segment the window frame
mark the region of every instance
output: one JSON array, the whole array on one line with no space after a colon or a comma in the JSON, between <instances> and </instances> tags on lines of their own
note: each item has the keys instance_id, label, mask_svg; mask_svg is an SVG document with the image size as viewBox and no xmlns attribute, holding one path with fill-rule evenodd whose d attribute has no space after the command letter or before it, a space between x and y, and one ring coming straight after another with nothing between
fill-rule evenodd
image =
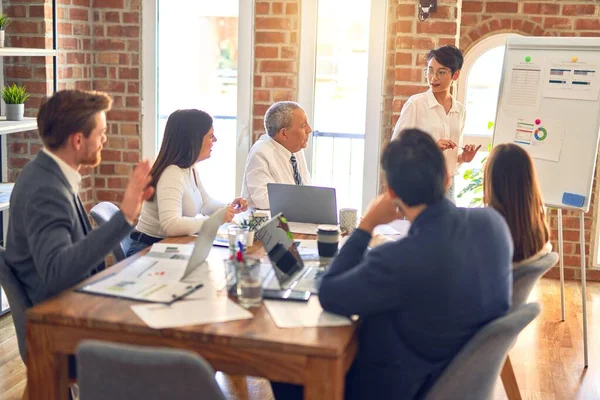
<instances>
[{"instance_id":1,"label":"window frame","mask_svg":"<svg viewBox=\"0 0 600 400\"><path fill-rule=\"evenodd\" d=\"M254 54L254 40L255 0L238 0L239 7L238 22L238 54L236 136L236 163L235 192L236 196L240 194L246 161L251 145L251 137L253 97ZM160 145L158 141L158 92L157 71L158 50L158 0L144 0L142 6L142 72L141 125L142 157L153 162L157 156Z\"/></svg>"},{"instance_id":2,"label":"window frame","mask_svg":"<svg viewBox=\"0 0 600 400\"><path fill-rule=\"evenodd\" d=\"M366 209L371 200L376 197L379 191L380 175L379 157L381 152L382 116L384 101L383 93L385 73L388 13L387 0L370 0L371 7L369 30L368 73L365 131L362 202L362 208ZM317 35L318 0L303 0L301 10L301 40L298 85L298 103L306 110L309 123L314 128L314 117L313 113L315 94ZM313 155L313 141L311 137L305 151L309 171L312 171ZM377 129L368 129L375 126Z\"/></svg>"},{"instance_id":3,"label":"window frame","mask_svg":"<svg viewBox=\"0 0 600 400\"><path fill-rule=\"evenodd\" d=\"M499 33L488 37L475 44L465 55L462 69L457 84L457 100L466 106L466 95L468 78L472 68L476 61L484 54L491 49L505 45L507 37L515 34L511 33ZM478 145L482 145L482 149L486 149L492 145L493 135L464 135L463 139L465 143Z\"/></svg>"}]
</instances>

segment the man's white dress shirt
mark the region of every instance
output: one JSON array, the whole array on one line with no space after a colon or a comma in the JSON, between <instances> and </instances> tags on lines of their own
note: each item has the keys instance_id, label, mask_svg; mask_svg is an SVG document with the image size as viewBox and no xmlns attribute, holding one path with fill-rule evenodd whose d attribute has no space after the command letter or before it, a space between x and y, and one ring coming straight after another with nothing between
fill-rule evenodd
<instances>
[{"instance_id":1,"label":"man's white dress shirt","mask_svg":"<svg viewBox=\"0 0 600 400\"><path fill-rule=\"evenodd\" d=\"M246 199L249 207L261 209L269 209L269 202L267 190L267 183L295 184L292 164L290 160L292 153L279 143L272 138L267 134L263 134L251 148L246 164L242 186L242 197ZM310 185L310 176L305 157L304 150L294 153L302 180L303 185Z\"/></svg>"}]
</instances>

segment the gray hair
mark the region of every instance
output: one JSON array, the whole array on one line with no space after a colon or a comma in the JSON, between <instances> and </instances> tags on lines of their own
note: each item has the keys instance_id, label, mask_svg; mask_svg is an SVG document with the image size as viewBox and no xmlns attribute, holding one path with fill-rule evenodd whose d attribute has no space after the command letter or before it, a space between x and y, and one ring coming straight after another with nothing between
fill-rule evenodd
<instances>
[{"instance_id":1,"label":"gray hair","mask_svg":"<svg viewBox=\"0 0 600 400\"><path fill-rule=\"evenodd\" d=\"M292 123L293 112L297 109L303 109L298 103L290 101L282 101L272 104L266 112L264 119L265 130L270 137L275 137L278 132L283 128L289 128Z\"/></svg>"}]
</instances>

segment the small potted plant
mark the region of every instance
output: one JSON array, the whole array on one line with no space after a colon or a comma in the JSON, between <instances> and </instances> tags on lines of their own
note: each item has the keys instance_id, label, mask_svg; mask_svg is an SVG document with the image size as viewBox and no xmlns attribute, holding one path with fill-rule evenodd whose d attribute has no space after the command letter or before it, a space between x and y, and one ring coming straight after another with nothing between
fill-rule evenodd
<instances>
[{"instance_id":1,"label":"small potted plant","mask_svg":"<svg viewBox=\"0 0 600 400\"><path fill-rule=\"evenodd\" d=\"M253 246L254 236L255 232L259 226L263 222L260 218L255 218L253 211L249 216L248 220L244 219L238 224L242 228L248 229L247 246Z\"/></svg>"},{"instance_id":2,"label":"small potted plant","mask_svg":"<svg viewBox=\"0 0 600 400\"><path fill-rule=\"evenodd\" d=\"M23 119L24 111L24 103L30 96L26 91L26 86L18 86L13 83L13 85L4 87L2 91L2 97L6 105L6 119L9 121L19 121Z\"/></svg>"},{"instance_id":3,"label":"small potted plant","mask_svg":"<svg viewBox=\"0 0 600 400\"><path fill-rule=\"evenodd\" d=\"M4 48L5 38L5 29L8 25L10 22L10 20L5 13L0 12L0 48Z\"/></svg>"}]
</instances>

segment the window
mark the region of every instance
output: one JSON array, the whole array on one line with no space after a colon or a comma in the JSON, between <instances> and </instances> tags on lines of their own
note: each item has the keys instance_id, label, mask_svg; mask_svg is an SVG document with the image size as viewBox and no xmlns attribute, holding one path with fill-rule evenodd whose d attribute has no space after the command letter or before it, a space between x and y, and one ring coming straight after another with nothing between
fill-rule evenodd
<instances>
[{"instance_id":1,"label":"window","mask_svg":"<svg viewBox=\"0 0 600 400\"><path fill-rule=\"evenodd\" d=\"M249 147L249 137L251 93L252 39L253 2L244 0L223 0L216 2L200 2L193 0L158 0L144 2L143 35L144 45L144 81L142 111L143 115L143 157L153 160L159 150L168 116L177 109L196 108L207 112L213 116L214 133L218 141L213 148L211 158L198 164L200 179L211 196L222 201L230 201L240 192L244 166Z\"/></svg>"},{"instance_id":2,"label":"window","mask_svg":"<svg viewBox=\"0 0 600 400\"><path fill-rule=\"evenodd\" d=\"M381 92L385 54L385 23L387 7L384 0L354 0L346 2L341 9L337 0L307 0L302 3L300 82L299 103L305 108L314 131L306 153L314 185L332 187L336 189L338 208L351 207L361 210L377 194L378 186L379 165Z\"/></svg>"},{"instance_id":3,"label":"window","mask_svg":"<svg viewBox=\"0 0 600 400\"><path fill-rule=\"evenodd\" d=\"M507 34L499 34L483 40L476 45L466 54L458 85L458 100L466 106L466 119L463 143L481 145L482 147L475 158L471 163L461 165L455 181L456 189L456 194L458 194L471 183L471 179L464 179L465 171L479 169L483 160L489 154L488 149L492 144L493 126L496 116L497 102L502 72L505 44ZM457 204L464 207L469 206L473 200L482 196L482 192L475 191L467 194L457 199Z\"/></svg>"}]
</instances>

